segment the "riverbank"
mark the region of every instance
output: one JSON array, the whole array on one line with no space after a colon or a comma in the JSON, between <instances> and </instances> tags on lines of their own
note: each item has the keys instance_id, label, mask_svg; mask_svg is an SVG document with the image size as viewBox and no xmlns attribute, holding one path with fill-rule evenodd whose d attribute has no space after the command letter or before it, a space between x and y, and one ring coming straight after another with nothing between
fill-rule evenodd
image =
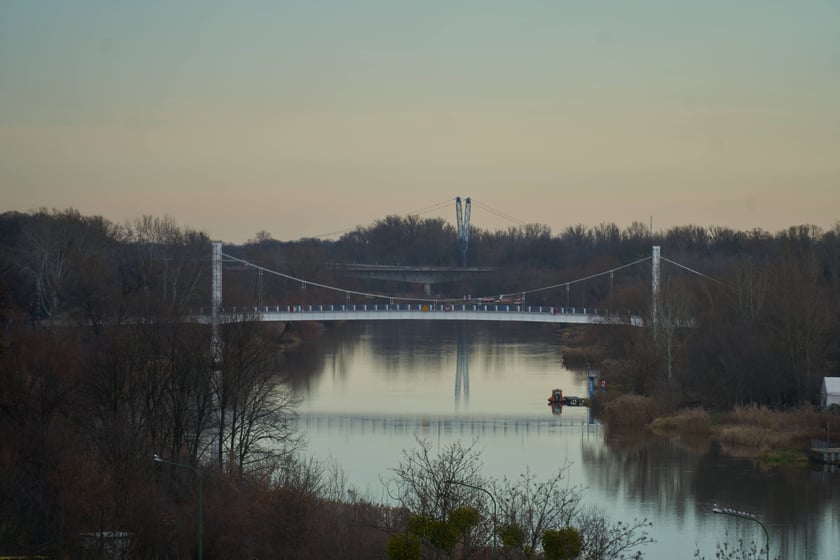
<instances>
[{"instance_id":1,"label":"riverbank","mask_svg":"<svg viewBox=\"0 0 840 560\"><path fill-rule=\"evenodd\" d=\"M779 411L760 406L740 406L730 411L710 412L701 408L687 408L675 411L652 398L635 395L622 395L609 398L596 399L593 403L599 417L607 428L630 427L643 427L662 437L691 437L704 436L717 441L724 452L732 456L748 457L767 465L807 465L813 440L831 441L836 443L840 434L832 436L830 432L832 424L840 431L840 415L808 407Z\"/></svg>"},{"instance_id":2,"label":"riverbank","mask_svg":"<svg viewBox=\"0 0 840 560\"><path fill-rule=\"evenodd\" d=\"M631 389L619 381L621 367L603 336L589 328L564 328L559 334L565 366L571 369L582 370L593 367L611 372L611 390L606 393L596 393L590 404L594 415L608 428L644 428L659 436L697 439L706 438L716 441L724 452L733 457L747 457L764 464L807 465L814 440L823 441L827 447L840 446L840 413L820 410L814 407L804 406L795 409L775 410L760 405L740 406L728 411L708 410L698 407L676 407L665 400L625 393ZM832 425L836 433L832 437L831 430Z\"/></svg>"}]
</instances>

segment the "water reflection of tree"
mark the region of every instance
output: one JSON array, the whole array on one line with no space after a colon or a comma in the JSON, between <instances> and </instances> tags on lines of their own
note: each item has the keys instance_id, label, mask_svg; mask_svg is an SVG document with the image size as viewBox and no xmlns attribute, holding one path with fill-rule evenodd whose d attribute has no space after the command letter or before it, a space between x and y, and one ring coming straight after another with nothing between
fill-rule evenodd
<instances>
[{"instance_id":1,"label":"water reflection of tree","mask_svg":"<svg viewBox=\"0 0 840 560\"><path fill-rule=\"evenodd\" d=\"M452 364L451 371L455 375L459 336L467 342L471 362L477 362L477 369L485 373L504 370L507 362L518 358L519 354L511 349L511 345L519 341L526 345L528 353L534 353L534 345L550 339L551 331L544 325L522 325L510 323L476 323L465 321L389 321L370 323L371 332L375 333L369 340L372 359L384 364L383 370L396 373L423 371L432 372L449 371L447 364Z\"/></svg>"},{"instance_id":2,"label":"water reflection of tree","mask_svg":"<svg viewBox=\"0 0 840 560\"><path fill-rule=\"evenodd\" d=\"M441 365L454 358L456 347L458 325L442 321L388 321L381 324L375 323L370 324L376 334L369 339L373 361L379 361L385 366L384 370L396 375L408 371L426 370L432 373L447 369Z\"/></svg>"},{"instance_id":3,"label":"water reflection of tree","mask_svg":"<svg viewBox=\"0 0 840 560\"><path fill-rule=\"evenodd\" d=\"M710 453L702 457L698 465L696 480L697 503L717 503L758 515L766 526L770 535L772 555L787 558L820 558L820 541L820 537L827 529L825 525L826 520L835 520L833 531L837 531L837 521L840 517L840 478L815 476L812 471L795 468L776 468L768 470L748 459L736 459L722 453L719 447L714 445Z\"/></svg>"},{"instance_id":4,"label":"water reflection of tree","mask_svg":"<svg viewBox=\"0 0 840 560\"><path fill-rule=\"evenodd\" d=\"M598 465L597 469L587 469L589 476L596 478L590 484L604 489L607 494L617 497L623 494L625 500L637 503L654 504L657 512L661 514L676 515L680 520L686 516L685 506L693 502L694 486L693 475L696 471L699 458L673 441L655 436L646 430L612 430L605 436L606 445L599 448L584 448L582 454L583 465Z\"/></svg>"},{"instance_id":5,"label":"water reflection of tree","mask_svg":"<svg viewBox=\"0 0 840 560\"><path fill-rule=\"evenodd\" d=\"M840 475L827 476L801 469L764 468L747 458L736 458L723 453L717 444L710 442L706 448L694 442L689 444L676 438L663 438L644 430L610 430L605 436L605 446L585 446L582 450L582 461L590 478L589 485L602 488L608 496L634 503L653 504L659 514L683 520L689 512L685 508L697 508L694 514L700 517L715 503L758 515L770 533L772 555L784 558L819 558L826 540L826 531L837 531L837 521L840 517ZM730 534L742 534L749 542L754 527L734 527Z\"/></svg>"},{"instance_id":6,"label":"water reflection of tree","mask_svg":"<svg viewBox=\"0 0 840 560\"><path fill-rule=\"evenodd\" d=\"M293 350L287 351L286 360L289 383L297 391L306 391L328 370L338 377L344 378L350 369L346 364L352 361L352 357L360 348L359 342L366 333L366 324L359 322L350 322L339 325L333 325L324 331L317 339L305 340ZM327 366L331 361L331 367Z\"/></svg>"}]
</instances>

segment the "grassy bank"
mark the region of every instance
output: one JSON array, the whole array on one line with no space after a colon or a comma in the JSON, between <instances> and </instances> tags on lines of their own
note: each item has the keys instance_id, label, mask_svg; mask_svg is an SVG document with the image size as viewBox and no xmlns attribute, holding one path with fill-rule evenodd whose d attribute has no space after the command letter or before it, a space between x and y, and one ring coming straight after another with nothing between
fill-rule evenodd
<instances>
[{"instance_id":1,"label":"grassy bank","mask_svg":"<svg viewBox=\"0 0 840 560\"><path fill-rule=\"evenodd\" d=\"M807 452L813 438L826 440L830 426L834 426L838 433L831 440L840 440L840 415L808 407L779 411L760 406L740 406L731 411L711 413L701 408L690 408L674 410L653 398L636 395L623 395L606 399L596 399L593 405L599 418L608 427L643 427L657 434L666 436L703 435L718 441L725 452L732 455L747 456L768 464L807 464Z\"/></svg>"}]
</instances>

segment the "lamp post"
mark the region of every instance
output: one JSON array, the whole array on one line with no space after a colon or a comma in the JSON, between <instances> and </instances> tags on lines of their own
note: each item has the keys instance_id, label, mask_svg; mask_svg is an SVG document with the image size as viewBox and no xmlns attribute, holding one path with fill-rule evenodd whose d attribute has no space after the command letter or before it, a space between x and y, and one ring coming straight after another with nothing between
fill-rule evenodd
<instances>
[{"instance_id":1,"label":"lamp post","mask_svg":"<svg viewBox=\"0 0 840 560\"><path fill-rule=\"evenodd\" d=\"M188 465L165 460L156 454L154 454L154 461L160 463L167 464L191 470L196 476L198 483L198 559L203 560L203 530L202 507L202 481L200 473L193 467Z\"/></svg>"},{"instance_id":2,"label":"lamp post","mask_svg":"<svg viewBox=\"0 0 840 560\"><path fill-rule=\"evenodd\" d=\"M764 532L766 545L765 552L765 557L769 560L769 536L765 526L755 515L749 513L728 508L722 508L715 504L714 505L711 512L718 514L722 514L749 520L753 521L759 524Z\"/></svg>"},{"instance_id":3,"label":"lamp post","mask_svg":"<svg viewBox=\"0 0 840 560\"><path fill-rule=\"evenodd\" d=\"M486 493L491 499L493 506L493 541L492 548L494 560L496 559L496 526L497 506L496 501L492 493L486 489L482 487L459 481L451 480L445 482L448 484L454 484L463 486Z\"/></svg>"}]
</instances>

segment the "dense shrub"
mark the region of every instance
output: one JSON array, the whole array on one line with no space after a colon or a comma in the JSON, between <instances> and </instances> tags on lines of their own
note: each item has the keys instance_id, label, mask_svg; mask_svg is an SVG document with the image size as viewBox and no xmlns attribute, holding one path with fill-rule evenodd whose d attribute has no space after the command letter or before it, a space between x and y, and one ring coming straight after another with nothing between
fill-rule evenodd
<instances>
[{"instance_id":1,"label":"dense shrub","mask_svg":"<svg viewBox=\"0 0 840 560\"><path fill-rule=\"evenodd\" d=\"M400 533L393 536L388 543L388 558L392 560L419 560L421 557L421 544L418 537L409 533Z\"/></svg>"},{"instance_id":2,"label":"dense shrub","mask_svg":"<svg viewBox=\"0 0 840 560\"><path fill-rule=\"evenodd\" d=\"M557 530L548 530L543 533L542 538L542 543L546 558L550 560L563 560L577 558L582 548L582 539L579 531L570 527Z\"/></svg>"},{"instance_id":3,"label":"dense shrub","mask_svg":"<svg viewBox=\"0 0 840 560\"><path fill-rule=\"evenodd\" d=\"M793 439L789 433L779 432L773 429L761 426L740 425L738 426L725 426L720 431L719 438L721 443L754 448L762 450L783 448L791 445Z\"/></svg>"},{"instance_id":4,"label":"dense shrub","mask_svg":"<svg viewBox=\"0 0 840 560\"><path fill-rule=\"evenodd\" d=\"M623 395L609 402L604 406L601 420L608 426L642 426L650 424L654 418L662 415L665 411L662 404L650 397L631 394L632 395Z\"/></svg>"},{"instance_id":5,"label":"dense shrub","mask_svg":"<svg viewBox=\"0 0 840 560\"><path fill-rule=\"evenodd\" d=\"M790 447L802 447L802 443L812 437L822 436L830 423L830 414L810 407L805 407L784 411L774 411L765 406L753 405L738 407L724 419L728 424L721 429L719 436L722 443L760 449L782 449Z\"/></svg>"},{"instance_id":6,"label":"dense shrub","mask_svg":"<svg viewBox=\"0 0 840 560\"><path fill-rule=\"evenodd\" d=\"M652 428L659 431L676 431L682 434L710 434L712 431L712 424L708 412L701 408L691 408L680 411L677 415L665 417L655 419L651 424Z\"/></svg>"}]
</instances>

